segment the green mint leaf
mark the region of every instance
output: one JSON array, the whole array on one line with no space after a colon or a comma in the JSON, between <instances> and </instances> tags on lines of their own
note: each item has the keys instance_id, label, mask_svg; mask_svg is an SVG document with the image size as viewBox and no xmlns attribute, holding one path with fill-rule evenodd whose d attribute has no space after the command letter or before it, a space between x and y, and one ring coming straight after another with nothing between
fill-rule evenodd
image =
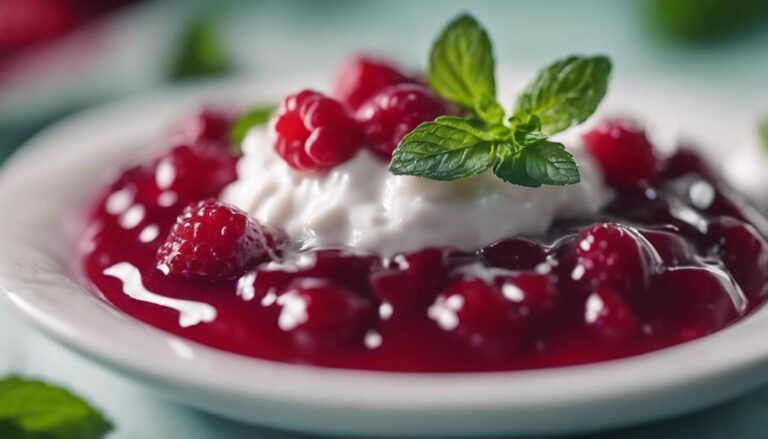
<instances>
[{"instance_id":1,"label":"green mint leaf","mask_svg":"<svg viewBox=\"0 0 768 439\"><path fill-rule=\"evenodd\" d=\"M505 124L503 109L496 99L495 66L491 42L486 32L473 17L464 14L449 23L432 46L428 71L428 84L439 96L473 112L468 118L446 116L422 124L403 138L393 154L388 170L396 175L410 175L439 180L451 180L472 176L491 168L496 176L510 183L531 187L574 184L580 181L578 165L562 144L548 140L548 136L585 120L593 113L606 94L612 63L604 56L586 57L572 56L556 62L544 69L519 98L514 113Z\"/></svg>"},{"instance_id":2,"label":"green mint leaf","mask_svg":"<svg viewBox=\"0 0 768 439\"><path fill-rule=\"evenodd\" d=\"M59 387L55 387L39 381L12 377L0 380L0 431L10 431L21 434L9 437L52 437L66 439L94 439L103 437L112 429L112 425L98 412L80 398Z\"/></svg>"},{"instance_id":3,"label":"green mint leaf","mask_svg":"<svg viewBox=\"0 0 768 439\"><path fill-rule=\"evenodd\" d=\"M430 55L428 73L428 81L431 88L442 97L463 107L475 110L482 119L492 124L498 118L500 122L499 112L503 113L500 107L495 109L493 103L497 106L496 99L496 88L494 72L495 64L490 40L486 32L474 18L468 15L461 15L447 26L434 43Z\"/></svg>"},{"instance_id":4,"label":"green mint leaf","mask_svg":"<svg viewBox=\"0 0 768 439\"><path fill-rule=\"evenodd\" d=\"M518 99L515 116L527 113L534 114L540 118L543 132L549 135L562 131L585 120L594 112L606 93L611 67L611 61L605 56L586 57L571 56L552 64L540 72L536 79L526 89Z\"/></svg>"},{"instance_id":5,"label":"green mint leaf","mask_svg":"<svg viewBox=\"0 0 768 439\"><path fill-rule=\"evenodd\" d=\"M766 118L760 123L759 127L759 131L763 144L766 149L768 149L768 118Z\"/></svg>"},{"instance_id":6,"label":"green mint leaf","mask_svg":"<svg viewBox=\"0 0 768 439\"><path fill-rule=\"evenodd\" d=\"M474 110L478 117L489 125L502 125L505 116L503 107L493 98L485 95L476 102Z\"/></svg>"},{"instance_id":7,"label":"green mint leaf","mask_svg":"<svg viewBox=\"0 0 768 439\"><path fill-rule=\"evenodd\" d=\"M480 123L457 117L443 116L432 122L423 123L403 138L394 153L388 170L396 175L410 175L439 180L451 180L468 177L482 172L489 168L495 159L495 134L487 132Z\"/></svg>"},{"instance_id":8,"label":"green mint leaf","mask_svg":"<svg viewBox=\"0 0 768 439\"><path fill-rule=\"evenodd\" d=\"M514 128L514 138L516 143L522 146L529 146L547 139L547 135L541 132L541 123L538 117L527 112L526 114L514 117L511 121Z\"/></svg>"},{"instance_id":9,"label":"green mint leaf","mask_svg":"<svg viewBox=\"0 0 768 439\"><path fill-rule=\"evenodd\" d=\"M580 179L577 163L571 154L567 152L562 144L544 140L527 147L512 151L494 165L493 172L503 180L515 184L531 187L537 187L543 185L566 185L578 183Z\"/></svg>"},{"instance_id":10,"label":"green mint leaf","mask_svg":"<svg viewBox=\"0 0 768 439\"><path fill-rule=\"evenodd\" d=\"M266 124L276 109L275 104L253 108L249 110L238 118L233 124L230 133L230 138L233 144L239 149L239 147L246 135L252 128Z\"/></svg>"},{"instance_id":11,"label":"green mint leaf","mask_svg":"<svg viewBox=\"0 0 768 439\"><path fill-rule=\"evenodd\" d=\"M505 182L522 186L531 187L536 187L541 186L541 183L531 178L527 173L525 161L522 157L522 149L520 146L506 142L498 146L497 154L498 158L492 168L494 174Z\"/></svg>"},{"instance_id":12,"label":"green mint leaf","mask_svg":"<svg viewBox=\"0 0 768 439\"><path fill-rule=\"evenodd\" d=\"M233 64L219 39L217 29L213 21L208 17L193 19L183 31L179 45L179 49L171 67L170 78L176 80L183 79L218 76L231 72L233 68Z\"/></svg>"},{"instance_id":13,"label":"green mint leaf","mask_svg":"<svg viewBox=\"0 0 768 439\"><path fill-rule=\"evenodd\" d=\"M541 131L533 130L527 131L518 129L514 134L514 138L516 142L522 146L529 146L538 143L547 139L549 137Z\"/></svg>"}]
</instances>

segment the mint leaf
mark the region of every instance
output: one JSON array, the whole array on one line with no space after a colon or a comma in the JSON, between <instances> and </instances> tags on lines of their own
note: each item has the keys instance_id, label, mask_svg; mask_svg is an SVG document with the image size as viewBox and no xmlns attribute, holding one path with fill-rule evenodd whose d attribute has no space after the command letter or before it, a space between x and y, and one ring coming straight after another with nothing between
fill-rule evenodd
<instances>
[{"instance_id":1,"label":"mint leaf","mask_svg":"<svg viewBox=\"0 0 768 439\"><path fill-rule=\"evenodd\" d=\"M499 123L501 108L496 101L496 88L494 72L495 64L490 40L486 32L475 19L468 15L461 15L446 27L433 45L430 55L428 71L428 81L431 88L442 97L463 107L474 110L489 123Z\"/></svg>"},{"instance_id":2,"label":"mint leaf","mask_svg":"<svg viewBox=\"0 0 768 439\"><path fill-rule=\"evenodd\" d=\"M489 168L495 159L495 134L485 131L482 124L458 117L444 116L433 121L421 124L413 131L404 137L393 154L388 170L396 175L410 175L439 180L451 180L468 177L482 172Z\"/></svg>"},{"instance_id":3,"label":"mint leaf","mask_svg":"<svg viewBox=\"0 0 768 439\"><path fill-rule=\"evenodd\" d=\"M544 184L551 185L563 185L574 184L580 181L578 166L575 160L562 144L545 140L518 150L504 156L494 165L493 172L503 180L515 184L531 187L537 187Z\"/></svg>"},{"instance_id":4,"label":"mint leaf","mask_svg":"<svg viewBox=\"0 0 768 439\"><path fill-rule=\"evenodd\" d=\"M606 56L587 57L571 56L554 63L540 72L538 76L526 89L518 99L515 116L527 113L535 114L540 119L543 133L550 135L559 132L573 125L583 122L594 112L606 93L608 81L611 70L611 62Z\"/></svg>"},{"instance_id":5,"label":"mint leaf","mask_svg":"<svg viewBox=\"0 0 768 439\"><path fill-rule=\"evenodd\" d=\"M529 176L542 184L555 185L566 185L580 183L580 178L577 164L574 158L565 148L561 143L546 141L542 141L534 145L527 147L521 152L526 162L526 169Z\"/></svg>"},{"instance_id":6,"label":"mint leaf","mask_svg":"<svg viewBox=\"0 0 768 439\"><path fill-rule=\"evenodd\" d=\"M230 139L238 148L251 128L266 124L276 109L276 105L270 105L253 108L242 115L233 123L230 133Z\"/></svg>"},{"instance_id":7,"label":"mint leaf","mask_svg":"<svg viewBox=\"0 0 768 439\"><path fill-rule=\"evenodd\" d=\"M514 132L514 139L519 145L526 146L532 145L547 139L547 135L540 131L536 130L525 130L520 128Z\"/></svg>"},{"instance_id":8,"label":"mint leaf","mask_svg":"<svg viewBox=\"0 0 768 439\"><path fill-rule=\"evenodd\" d=\"M538 117L529 113L523 115L514 117L511 122L514 129L514 138L516 143L522 146L528 146L547 139L547 136L541 132L541 123Z\"/></svg>"},{"instance_id":9,"label":"mint leaf","mask_svg":"<svg viewBox=\"0 0 768 439\"><path fill-rule=\"evenodd\" d=\"M495 66L491 43L485 30L470 15L461 15L446 26L431 48L428 73L428 81L431 88L443 98L472 111L466 118L446 116L422 124L403 138L393 154L388 170L396 175L410 175L439 180L451 180L475 175L491 168L496 176L510 183L531 187L574 184L580 181L578 164L562 144L550 141L547 137L583 121L593 113L605 95L611 70L611 61L605 56L588 57L572 56L556 62L544 69L519 98L513 115L506 121L503 109L496 99Z\"/></svg>"},{"instance_id":10,"label":"mint leaf","mask_svg":"<svg viewBox=\"0 0 768 439\"><path fill-rule=\"evenodd\" d=\"M112 424L80 398L63 389L49 385L40 381L26 380L15 376L0 380L0 432L3 437L40 437L70 439L92 439L104 437L112 429Z\"/></svg>"},{"instance_id":11,"label":"mint leaf","mask_svg":"<svg viewBox=\"0 0 768 439\"><path fill-rule=\"evenodd\" d=\"M219 39L217 29L214 23L208 16L191 20L183 31L179 45L179 49L171 67L170 77L175 80L223 75L233 70L233 64L224 49Z\"/></svg>"},{"instance_id":12,"label":"mint leaf","mask_svg":"<svg viewBox=\"0 0 768 439\"><path fill-rule=\"evenodd\" d=\"M522 156L522 148L511 143L504 143L499 146L498 160L494 164L492 169L494 174L501 179L509 183L529 187L539 187L541 183L531 178L527 173L525 160Z\"/></svg>"},{"instance_id":13,"label":"mint leaf","mask_svg":"<svg viewBox=\"0 0 768 439\"><path fill-rule=\"evenodd\" d=\"M474 110L478 117L490 125L499 125L503 123L504 116L505 116L503 107L497 102L495 98L485 95L477 100Z\"/></svg>"}]
</instances>

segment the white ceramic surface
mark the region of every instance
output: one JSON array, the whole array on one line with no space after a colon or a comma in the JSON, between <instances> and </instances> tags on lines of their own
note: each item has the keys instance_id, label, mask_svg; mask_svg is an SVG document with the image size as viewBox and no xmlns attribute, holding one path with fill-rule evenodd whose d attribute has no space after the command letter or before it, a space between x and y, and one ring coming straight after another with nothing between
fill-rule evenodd
<instances>
[{"instance_id":1,"label":"white ceramic surface","mask_svg":"<svg viewBox=\"0 0 768 439\"><path fill-rule=\"evenodd\" d=\"M72 236L85 203L92 196L105 171L134 157L141 145L152 145L172 120L193 110L199 102L222 101L248 102L267 101L293 89L298 82L238 83L164 91L96 109L58 124L36 137L6 165L0 177L0 297L30 322L59 341L183 403L227 417L291 430L352 435L431 435L440 436L574 432L614 427L683 413L730 398L768 380L768 342L768 308L712 336L680 346L629 359L576 367L524 372L473 374L395 374L334 370L268 362L217 351L152 328L123 315L96 297L78 273ZM752 116L720 99L652 87L614 86L603 112L635 115L659 126L678 128L718 156L718 145L734 146L750 142Z\"/></svg>"}]
</instances>

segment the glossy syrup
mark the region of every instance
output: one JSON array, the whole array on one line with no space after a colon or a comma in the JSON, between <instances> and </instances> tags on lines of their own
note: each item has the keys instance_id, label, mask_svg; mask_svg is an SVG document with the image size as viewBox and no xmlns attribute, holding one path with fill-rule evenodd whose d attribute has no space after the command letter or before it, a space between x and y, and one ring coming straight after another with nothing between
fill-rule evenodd
<instances>
[{"instance_id":1,"label":"glossy syrup","mask_svg":"<svg viewBox=\"0 0 768 439\"><path fill-rule=\"evenodd\" d=\"M168 277L155 268L155 254L183 204L178 194L156 193L145 197L141 178L121 178L105 190L95 204L81 238L79 252L86 275L110 303L132 317L179 336L226 351L269 360L343 368L428 372L515 370L590 363L641 354L704 336L735 322L763 303L768 291L768 249L761 235L766 232L765 219L723 186L695 154L683 150L664 162L661 179L653 186L621 189L597 217L553 224L547 236L511 239L471 252L435 248L419 256L402 255L390 258L361 254L351 249L314 249L291 252L283 260L262 265L241 278L212 282ZM579 233L606 221L622 224L648 253L642 277L619 295L607 290L598 298L592 284L582 281L584 269L578 257ZM515 318L499 315L472 286L456 286L460 279L494 279L496 275L516 278L522 274L550 278L556 290L538 315L534 305L517 309ZM292 295L290 284L297 280L315 285L340 287L352 296L310 303ZM208 197L234 178L230 176L200 187L200 198ZM595 323L603 307L611 307L613 314L597 327ZM468 293L460 300L447 293L462 290ZM473 312L468 311L472 300L478 300ZM141 173L135 168L125 175Z\"/></svg>"}]
</instances>

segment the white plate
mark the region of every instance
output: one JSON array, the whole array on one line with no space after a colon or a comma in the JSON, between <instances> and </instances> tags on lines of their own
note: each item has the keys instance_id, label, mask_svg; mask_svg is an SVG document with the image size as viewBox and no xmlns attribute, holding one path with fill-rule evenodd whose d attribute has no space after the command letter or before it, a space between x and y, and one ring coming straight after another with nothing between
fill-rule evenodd
<instances>
[{"instance_id":1,"label":"white plate","mask_svg":"<svg viewBox=\"0 0 768 439\"><path fill-rule=\"evenodd\" d=\"M159 92L149 96L102 107L60 123L35 138L6 165L0 177L0 289L9 306L57 340L185 404L230 418L291 430L352 435L437 435L441 436L573 432L607 428L676 415L730 398L768 381L768 308L714 335L687 344L628 359L583 366L524 372L465 374L400 374L325 369L269 362L218 351L165 333L124 315L96 297L78 273L72 234L85 202L93 195L104 171L135 156L138 145L150 145L173 119L193 110L200 102L212 100L267 100L296 89L289 83L236 83ZM736 145L749 139L751 116L716 99L709 103L701 97L635 86L614 88L605 108L622 110L668 127L679 127L706 146Z\"/></svg>"}]
</instances>

